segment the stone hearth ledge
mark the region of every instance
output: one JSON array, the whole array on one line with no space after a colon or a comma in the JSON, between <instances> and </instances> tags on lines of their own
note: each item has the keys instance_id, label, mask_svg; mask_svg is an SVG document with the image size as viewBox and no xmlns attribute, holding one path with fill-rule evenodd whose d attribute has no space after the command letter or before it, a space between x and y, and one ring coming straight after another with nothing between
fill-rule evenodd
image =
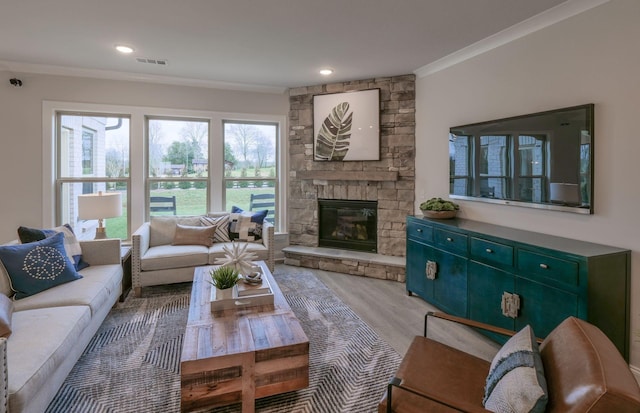
<instances>
[{"instance_id":1,"label":"stone hearth ledge","mask_svg":"<svg viewBox=\"0 0 640 413\"><path fill-rule=\"evenodd\" d=\"M283 248L285 258L284 263L289 265L362 276L373 278L405 282L405 257L391 256L372 253L330 248L294 245Z\"/></svg>"}]
</instances>

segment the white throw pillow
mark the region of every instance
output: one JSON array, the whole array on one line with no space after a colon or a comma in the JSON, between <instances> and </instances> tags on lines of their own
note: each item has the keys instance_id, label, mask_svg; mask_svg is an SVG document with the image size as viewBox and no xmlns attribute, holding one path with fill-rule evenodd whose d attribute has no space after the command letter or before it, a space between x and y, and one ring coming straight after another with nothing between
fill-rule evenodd
<instances>
[{"instance_id":1,"label":"white throw pillow","mask_svg":"<svg viewBox=\"0 0 640 413\"><path fill-rule=\"evenodd\" d=\"M200 218L201 225L206 226L217 226L213 241L216 242L231 242L229 235L229 221L230 215L227 214L219 217L215 217L205 216Z\"/></svg>"},{"instance_id":2,"label":"white throw pillow","mask_svg":"<svg viewBox=\"0 0 640 413\"><path fill-rule=\"evenodd\" d=\"M493 359L487 379L483 404L486 409L498 413L522 413L526 412L541 413L545 411L548 398L546 381L544 377L544 369L533 329L528 324L506 342Z\"/></svg>"}]
</instances>

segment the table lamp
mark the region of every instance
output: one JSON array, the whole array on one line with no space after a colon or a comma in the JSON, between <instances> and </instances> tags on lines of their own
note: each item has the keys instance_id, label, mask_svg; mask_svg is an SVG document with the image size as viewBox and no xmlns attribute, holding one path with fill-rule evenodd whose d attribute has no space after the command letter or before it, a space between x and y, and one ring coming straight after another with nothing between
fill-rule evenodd
<instances>
[{"instance_id":1,"label":"table lamp","mask_svg":"<svg viewBox=\"0 0 640 413\"><path fill-rule=\"evenodd\" d=\"M96 231L95 239L102 239L106 238L106 231L103 225L103 219L116 217L120 216L122 212L121 193L117 192L105 193L101 191L97 193L78 195L78 219L87 220L98 219L98 227Z\"/></svg>"}]
</instances>

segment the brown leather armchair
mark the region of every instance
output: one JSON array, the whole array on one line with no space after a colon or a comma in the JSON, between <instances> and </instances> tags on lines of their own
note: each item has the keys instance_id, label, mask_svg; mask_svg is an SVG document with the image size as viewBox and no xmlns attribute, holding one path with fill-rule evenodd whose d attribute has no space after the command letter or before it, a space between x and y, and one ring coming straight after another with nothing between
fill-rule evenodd
<instances>
[{"instance_id":1,"label":"brown leather armchair","mask_svg":"<svg viewBox=\"0 0 640 413\"><path fill-rule=\"evenodd\" d=\"M541 342L540 349L548 391L548 400L546 412L570 413L585 412L619 413L640 412L640 389L626 362L611 341L596 327L580 319L569 317L559 325ZM414 338L395 376L391 380L378 408L378 412L414 413L433 412L487 412L482 405L485 381L492 363L425 337L428 317L436 317L506 335L513 335L513 332L441 313L429 313L425 318L425 334Z\"/></svg>"}]
</instances>

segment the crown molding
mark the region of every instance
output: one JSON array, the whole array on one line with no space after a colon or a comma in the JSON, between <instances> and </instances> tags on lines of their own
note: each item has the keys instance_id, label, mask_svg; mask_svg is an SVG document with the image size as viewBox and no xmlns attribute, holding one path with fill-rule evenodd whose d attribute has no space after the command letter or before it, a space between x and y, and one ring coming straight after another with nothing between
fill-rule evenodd
<instances>
[{"instance_id":1,"label":"crown molding","mask_svg":"<svg viewBox=\"0 0 640 413\"><path fill-rule=\"evenodd\" d=\"M0 70L4 70L17 73L27 73L49 75L78 77L113 80L141 82L172 85L218 89L277 94L284 94L289 88L271 86L215 81L187 78L145 74L93 69L77 68L64 66L46 65L0 60Z\"/></svg>"},{"instance_id":2,"label":"crown molding","mask_svg":"<svg viewBox=\"0 0 640 413\"><path fill-rule=\"evenodd\" d=\"M418 77L423 77L435 73L496 48L576 15L608 2L612 0L569 0L512 26L486 38L448 55L431 63L416 69L413 73Z\"/></svg>"}]
</instances>

